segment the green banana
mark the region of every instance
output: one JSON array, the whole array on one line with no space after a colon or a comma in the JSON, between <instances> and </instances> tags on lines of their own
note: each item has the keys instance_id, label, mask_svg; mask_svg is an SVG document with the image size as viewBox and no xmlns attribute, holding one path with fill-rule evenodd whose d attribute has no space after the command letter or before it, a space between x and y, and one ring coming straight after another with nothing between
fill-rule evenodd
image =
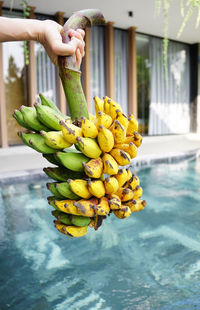
<instances>
[{"instance_id":1,"label":"green banana","mask_svg":"<svg viewBox=\"0 0 200 310\"><path fill-rule=\"evenodd\" d=\"M55 154L42 154L43 157L51 163L57 165L57 166L61 165L59 160L53 155Z\"/></svg>"},{"instance_id":2,"label":"green banana","mask_svg":"<svg viewBox=\"0 0 200 310\"><path fill-rule=\"evenodd\" d=\"M63 153L65 152L57 152L56 155L59 159L64 167L65 167L73 171L81 172L84 171L84 168L82 164L83 162L87 163L90 159L81 153L73 152Z\"/></svg>"},{"instance_id":3,"label":"green banana","mask_svg":"<svg viewBox=\"0 0 200 310\"><path fill-rule=\"evenodd\" d=\"M52 206L54 209L59 210L55 204L55 203L53 202L57 200L55 196L50 196L48 197L47 198L48 204Z\"/></svg>"},{"instance_id":4,"label":"green banana","mask_svg":"<svg viewBox=\"0 0 200 310\"><path fill-rule=\"evenodd\" d=\"M73 145L72 144L67 142L64 138L62 134L62 131L51 131L47 132L43 131L40 131L40 134L44 137L45 141L46 144L51 147L58 150L58 149L61 150L67 148L68 148Z\"/></svg>"},{"instance_id":5,"label":"green banana","mask_svg":"<svg viewBox=\"0 0 200 310\"><path fill-rule=\"evenodd\" d=\"M53 102L54 101L52 101L48 98L44 96L44 95L40 93L39 96L41 100L41 104L45 106L47 106L55 110L56 112L60 114L64 117L64 116L60 110L58 108Z\"/></svg>"},{"instance_id":6,"label":"green banana","mask_svg":"<svg viewBox=\"0 0 200 310\"><path fill-rule=\"evenodd\" d=\"M43 131L47 131L50 129L48 128L38 120L37 114L35 108L33 107L29 107L22 105L19 110L22 114L24 122L33 130L38 131L45 130Z\"/></svg>"},{"instance_id":7,"label":"green banana","mask_svg":"<svg viewBox=\"0 0 200 310\"><path fill-rule=\"evenodd\" d=\"M49 167L47 168L43 168L43 172L44 171L46 175L54 180L64 182L68 180L69 178L74 179L79 178L83 178L84 176L84 174L82 173L72 171L63 167Z\"/></svg>"},{"instance_id":8,"label":"green banana","mask_svg":"<svg viewBox=\"0 0 200 310\"><path fill-rule=\"evenodd\" d=\"M18 109L14 110L13 117L15 118L18 123L18 124L27 129L32 130L32 128L26 124L23 118L23 117L22 113L18 110L16 110Z\"/></svg>"},{"instance_id":9,"label":"green banana","mask_svg":"<svg viewBox=\"0 0 200 310\"><path fill-rule=\"evenodd\" d=\"M62 195L61 194L57 189L56 186L57 183L55 182L51 182L53 183L46 183L47 188L56 198L57 200L57 198L59 199L63 199L66 198Z\"/></svg>"},{"instance_id":10,"label":"green banana","mask_svg":"<svg viewBox=\"0 0 200 310\"><path fill-rule=\"evenodd\" d=\"M49 154L56 153L57 150L54 149L45 144L45 140L44 139L40 134L34 133L18 133L18 134L21 138L24 143L30 147L41 153L45 153Z\"/></svg>"},{"instance_id":11,"label":"green banana","mask_svg":"<svg viewBox=\"0 0 200 310\"><path fill-rule=\"evenodd\" d=\"M47 106L42 105L38 103L34 103L36 104L34 105L36 109L38 118L40 121L41 122L49 128L52 128L50 129L61 131L61 126L59 122L61 121L65 121L64 117L62 116L57 112L51 108ZM44 131L46 131L45 129Z\"/></svg>"},{"instance_id":12,"label":"green banana","mask_svg":"<svg viewBox=\"0 0 200 310\"><path fill-rule=\"evenodd\" d=\"M70 199L77 200L75 199L80 199L80 197L74 193L72 191L70 188L70 184L69 186L68 182L63 182L61 183L56 183L56 185L55 186L57 191L64 197Z\"/></svg>"},{"instance_id":13,"label":"green banana","mask_svg":"<svg viewBox=\"0 0 200 310\"><path fill-rule=\"evenodd\" d=\"M55 210L51 212L53 216L54 216L61 222L67 225L71 225L72 224L70 218L70 214L67 214L58 210Z\"/></svg>"},{"instance_id":14,"label":"green banana","mask_svg":"<svg viewBox=\"0 0 200 310\"><path fill-rule=\"evenodd\" d=\"M67 225L72 225L76 226L81 227L88 225L91 221L92 220L88 217L81 216L68 214L58 210L54 210L53 212L52 210L52 215L56 217L59 221Z\"/></svg>"},{"instance_id":15,"label":"green banana","mask_svg":"<svg viewBox=\"0 0 200 310\"><path fill-rule=\"evenodd\" d=\"M70 215L70 220L73 225L81 227L88 225L89 225L90 221L91 223L91 218L82 216L74 215Z\"/></svg>"}]
</instances>

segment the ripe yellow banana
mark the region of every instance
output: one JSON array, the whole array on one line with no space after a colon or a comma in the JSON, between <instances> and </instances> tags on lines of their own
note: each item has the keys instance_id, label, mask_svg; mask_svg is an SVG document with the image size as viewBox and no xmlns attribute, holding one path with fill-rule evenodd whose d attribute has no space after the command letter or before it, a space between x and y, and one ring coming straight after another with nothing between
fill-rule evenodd
<instances>
[{"instance_id":1,"label":"ripe yellow banana","mask_svg":"<svg viewBox=\"0 0 200 310\"><path fill-rule=\"evenodd\" d=\"M112 100L112 99L108 100L109 104L110 102L110 107L108 115L109 114L112 118L114 120L115 120L117 116L117 112L118 110L122 111L122 109L120 105Z\"/></svg>"},{"instance_id":2,"label":"ripe yellow banana","mask_svg":"<svg viewBox=\"0 0 200 310\"><path fill-rule=\"evenodd\" d=\"M117 210L113 210L113 212L116 216L117 217L120 219L124 219L130 217L131 213L131 211L129 207L125 205L122 205L121 209Z\"/></svg>"},{"instance_id":3,"label":"ripe yellow banana","mask_svg":"<svg viewBox=\"0 0 200 310\"><path fill-rule=\"evenodd\" d=\"M103 182L100 180L88 180L87 185L88 183L88 189L91 195L96 196L94 197L100 198L104 196L105 194L105 188Z\"/></svg>"},{"instance_id":4,"label":"ripe yellow banana","mask_svg":"<svg viewBox=\"0 0 200 310\"><path fill-rule=\"evenodd\" d=\"M96 138L98 134L98 131L96 126L93 121L91 121L87 119L84 117L82 117L81 120L81 127L84 137L89 138Z\"/></svg>"},{"instance_id":5,"label":"ripe yellow banana","mask_svg":"<svg viewBox=\"0 0 200 310\"><path fill-rule=\"evenodd\" d=\"M135 190L136 187L140 185L140 181L138 177L139 176L133 175L131 179L129 181L129 187L133 190Z\"/></svg>"},{"instance_id":6,"label":"ripe yellow banana","mask_svg":"<svg viewBox=\"0 0 200 310\"><path fill-rule=\"evenodd\" d=\"M97 96L96 96L93 98L95 103L95 107L96 117L99 111L104 112L104 101L103 101Z\"/></svg>"},{"instance_id":7,"label":"ripe yellow banana","mask_svg":"<svg viewBox=\"0 0 200 310\"><path fill-rule=\"evenodd\" d=\"M104 197L100 198L99 204L96 207L95 205L95 210L97 215L105 216L109 214L110 212L110 207L108 201L109 200L105 197Z\"/></svg>"},{"instance_id":8,"label":"ripe yellow banana","mask_svg":"<svg viewBox=\"0 0 200 310\"><path fill-rule=\"evenodd\" d=\"M46 144L51 147L55 149L60 149L69 148L72 144L66 141L63 136L62 131L51 131L47 132L43 131L40 131L40 133L44 138Z\"/></svg>"},{"instance_id":9,"label":"ripe yellow banana","mask_svg":"<svg viewBox=\"0 0 200 310\"><path fill-rule=\"evenodd\" d=\"M110 152L112 149L114 145L114 138L112 132L104 127L105 126L101 125L99 126L98 143L100 147L103 152Z\"/></svg>"},{"instance_id":10,"label":"ripe yellow banana","mask_svg":"<svg viewBox=\"0 0 200 310\"><path fill-rule=\"evenodd\" d=\"M128 201L135 198L133 198L134 196L134 191L130 190L132 189L120 187L116 193L116 194L120 199L123 202Z\"/></svg>"},{"instance_id":11,"label":"ripe yellow banana","mask_svg":"<svg viewBox=\"0 0 200 310\"><path fill-rule=\"evenodd\" d=\"M109 205L111 210L119 210L121 207L121 201L119 197L115 194L110 194L112 195L109 195L110 200L109 201Z\"/></svg>"},{"instance_id":12,"label":"ripe yellow banana","mask_svg":"<svg viewBox=\"0 0 200 310\"><path fill-rule=\"evenodd\" d=\"M84 236L87 232L88 225L86 226L80 227L76 226L66 225L62 223L59 221L55 220L54 223L56 228L62 233L68 236L73 237L80 237Z\"/></svg>"},{"instance_id":13,"label":"ripe yellow banana","mask_svg":"<svg viewBox=\"0 0 200 310\"><path fill-rule=\"evenodd\" d=\"M132 173L130 169L127 169L128 178L127 181L129 181L132 177Z\"/></svg>"},{"instance_id":14,"label":"ripe yellow banana","mask_svg":"<svg viewBox=\"0 0 200 310\"><path fill-rule=\"evenodd\" d=\"M70 179L66 182L68 182L70 186L71 191L80 197L83 198L88 199L92 196L91 195L87 187L87 181L82 179L76 179L74 180Z\"/></svg>"},{"instance_id":15,"label":"ripe yellow banana","mask_svg":"<svg viewBox=\"0 0 200 310\"><path fill-rule=\"evenodd\" d=\"M114 177L113 176L105 178L104 184L105 188L106 195L107 194L109 195L114 193L117 192L117 191L119 187L119 185L117 179Z\"/></svg>"},{"instance_id":16,"label":"ripe yellow banana","mask_svg":"<svg viewBox=\"0 0 200 310\"><path fill-rule=\"evenodd\" d=\"M96 125L98 129L100 125L102 125L106 128L109 128L110 127L112 123L112 119L111 116L103 112L99 111L97 114Z\"/></svg>"},{"instance_id":17,"label":"ripe yellow banana","mask_svg":"<svg viewBox=\"0 0 200 310\"><path fill-rule=\"evenodd\" d=\"M86 200L82 199L78 201L74 201L73 205L75 206L78 214L79 215L90 217L94 217L95 215L95 208L98 202L93 199ZM97 202L96 204L93 202Z\"/></svg>"},{"instance_id":18,"label":"ripe yellow banana","mask_svg":"<svg viewBox=\"0 0 200 310\"><path fill-rule=\"evenodd\" d=\"M76 201L75 200L71 200L67 199L68 200L54 200L54 202L53 202L57 209L65 213L76 215L80 215L77 211L76 207L72 204Z\"/></svg>"},{"instance_id":19,"label":"ripe yellow banana","mask_svg":"<svg viewBox=\"0 0 200 310\"><path fill-rule=\"evenodd\" d=\"M109 114L110 108L110 98L106 96L102 99L104 99L104 112L107 114Z\"/></svg>"},{"instance_id":20,"label":"ripe yellow banana","mask_svg":"<svg viewBox=\"0 0 200 310\"><path fill-rule=\"evenodd\" d=\"M130 115L128 119L129 123L128 121L127 136L129 136L133 135L133 133L138 131L138 123L136 119L135 119L133 115Z\"/></svg>"},{"instance_id":21,"label":"ripe yellow banana","mask_svg":"<svg viewBox=\"0 0 200 310\"><path fill-rule=\"evenodd\" d=\"M77 137L77 143L80 150L84 155L90 158L98 158L101 154L102 152L97 143L96 140L91 138Z\"/></svg>"},{"instance_id":22,"label":"ripe yellow banana","mask_svg":"<svg viewBox=\"0 0 200 310\"><path fill-rule=\"evenodd\" d=\"M132 199L138 200L142 195L143 194L143 190L142 187L138 186L136 186L136 187L133 192L134 192L134 195Z\"/></svg>"},{"instance_id":23,"label":"ripe yellow banana","mask_svg":"<svg viewBox=\"0 0 200 310\"><path fill-rule=\"evenodd\" d=\"M124 151L117 148L113 148L110 152L110 153L120 166L124 166L129 164L131 160L131 158L129 154Z\"/></svg>"},{"instance_id":24,"label":"ripe yellow banana","mask_svg":"<svg viewBox=\"0 0 200 310\"><path fill-rule=\"evenodd\" d=\"M87 164L83 162L84 172L85 170L86 175L92 178L100 178L102 176L103 170L103 162L101 158L99 157L100 158L92 159L91 159Z\"/></svg>"},{"instance_id":25,"label":"ripe yellow banana","mask_svg":"<svg viewBox=\"0 0 200 310\"><path fill-rule=\"evenodd\" d=\"M147 203L146 200L131 200L127 202L126 201L126 205L128 205L131 210L131 212L137 212L142 210L146 207Z\"/></svg>"},{"instance_id":26,"label":"ripe yellow banana","mask_svg":"<svg viewBox=\"0 0 200 310\"><path fill-rule=\"evenodd\" d=\"M71 144L76 143L77 136L78 137L82 137L82 129L80 127L76 126L75 125L68 122L61 121L60 123L62 130L63 135L65 140Z\"/></svg>"},{"instance_id":27,"label":"ripe yellow banana","mask_svg":"<svg viewBox=\"0 0 200 310\"><path fill-rule=\"evenodd\" d=\"M128 178L128 173L126 169L120 169L116 175L114 175L117 180L119 184L119 188L121 187L127 182Z\"/></svg>"},{"instance_id":28,"label":"ripe yellow banana","mask_svg":"<svg viewBox=\"0 0 200 310\"><path fill-rule=\"evenodd\" d=\"M115 144L122 143L123 143L126 137L126 131L123 125L122 126L118 120L115 120L112 125L109 129L112 133L114 137Z\"/></svg>"},{"instance_id":29,"label":"ripe yellow banana","mask_svg":"<svg viewBox=\"0 0 200 310\"><path fill-rule=\"evenodd\" d=\"M89 120L93 122L95 125L96 121L96 118L93 114L89 113Z\"/></svg>"},{"instance_id":30,"label":"ripe yellow banana","mask_svg":"<svg viewBox=\"0 0 200 310\"><path fill-rule=\"evenodd\" d=\"M122 111L118 110L117 109L116 114L117 114L116 119L117 120L119 121L121 125L123 125L124 129L125 127L125 131L127 130L129 122L127 117L126 116Z\"/></svg>"},{"instance_id":31,"label":"ripe yellow banana","mask_svg":"<svg viewBox=\"0 0 200 310\"><path fill-rule=\"evenodd\" d=\"M137 155L137 149L136 145L132 142L128 143L130 144L115 144L114 148L115 147L118 148L126 152L130 155L131 159L135 158Z\"/></svg>"},{"instance_id":32,"label":"ripe yellow banana","mask_svg":"<svg viewBox=\"0 0 200 310\"><path fill-rule=\"evenodd\" d=\"M117 174L118 172L118 165L114 158L109 154L107 153L105 153L102 158L103 162L104 170L103 168L103 173L111 175Z\"/></svg>"},{"instance_id":33,"label":"ripe yellow banana","mask_svg":"<svg viewBox=\"0 0 200 310\"><path fill-rule=\"evenodd\" d=\"M130 144L128 143L133 142L138 148L142 143L142 136L137 132L133 132L131 136L126 136L125 141L124 139L124 144Z\"/></svg>"}]
</instances>

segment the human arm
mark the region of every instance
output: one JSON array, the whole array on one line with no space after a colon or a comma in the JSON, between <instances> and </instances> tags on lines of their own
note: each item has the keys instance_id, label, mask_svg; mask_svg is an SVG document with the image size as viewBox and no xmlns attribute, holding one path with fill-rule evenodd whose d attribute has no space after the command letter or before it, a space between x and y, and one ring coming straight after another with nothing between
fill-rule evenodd
<instances>
[{"instance_id":1,"label":"human arm","mask_svg":"<svg viewBox=\"0 0 200 310\"><path fill-rule=\"evenodd\" d=\"M71 29L68 34L71 38L70 42L67 44L62 43L62 39L61 34L63 30L63 27L57 23L53 21L49 20L40 21L40 20L12 18L0 17L0 42L13 41L25 41L34 40L40 42L45 48L47 52L53 63L57 65L58 56L67 56L71 55L76 54L77 66L79 69L81 62L82 58L84 55L84 48L85 44L83 40L85 34L83 30L79 29L75 31Z\"/></svg>"}]
</instances>

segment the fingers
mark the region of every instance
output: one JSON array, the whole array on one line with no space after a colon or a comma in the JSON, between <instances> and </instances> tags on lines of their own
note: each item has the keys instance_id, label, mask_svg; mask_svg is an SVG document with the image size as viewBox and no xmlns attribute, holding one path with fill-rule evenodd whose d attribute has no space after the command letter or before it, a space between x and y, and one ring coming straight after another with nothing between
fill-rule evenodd
<instances>
[{"instance_id":1,"label":"fingers","mask_svg":"<svg viewBox=\"0 0 200 310\"><path fill-rule=\"evenodd\" d=\"M79 69L81 64L82 58L82 56L79 47L76 51L76 60L77 68Z\"/></svg>"},{"instance_id":2,"label":"fingers","mask_svg":"<svg viewBox=\"0 0 200 310\"><path fill-rule=\"evenodd\" d=\"M85 31L81 29L77 29L76 31L72 29L70 29L68 34L69 34L70 37L73 37L74 36L81 40L83 40L83 39L85 35Z\"/></svg>"}]
</instances>

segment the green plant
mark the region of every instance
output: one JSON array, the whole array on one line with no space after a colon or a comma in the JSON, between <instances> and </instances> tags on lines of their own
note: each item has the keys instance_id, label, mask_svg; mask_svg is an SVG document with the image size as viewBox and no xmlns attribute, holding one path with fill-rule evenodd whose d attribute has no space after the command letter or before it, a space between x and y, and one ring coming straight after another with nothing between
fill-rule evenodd
<instances>
[{"instance_id":1,"label":"green plant","mask_svg":"<svg viewBox=\"0 0 200 310\"><path fill-rule=\"evenodd\" d=\"M176 0L155 0L155 6L156 12L159 16L161 9L163 9L164 21L164 28L163 49L163 61L165 76L166 82L168 77L167 61L168 43L169 45L168 34L169 26L168 22L169 18L169 12L171 5L172 1L178 1ZM195 11L197 10L196 27L196 29L199 25L200 21L200 0L186 0L179 0L181 16L183 17L183 20L178 32L177 37L178 38L180 37L187 23Z\"/></svg>"},{"instance_id":2,"label":"green plant","mask_svg":"<svg viewBox=\"0 0 200 310\"><path fill-rule=\"evenodd\" d=\"M24 18L29 18L30 14L30 6L29 8L28 4L26 0L21 0L20 6L23 8L23 14ZM24 51L25 61L25 65L29 65L29 51L28 42L26 41L24 41Z\"/></svg>"}]
</instances>

